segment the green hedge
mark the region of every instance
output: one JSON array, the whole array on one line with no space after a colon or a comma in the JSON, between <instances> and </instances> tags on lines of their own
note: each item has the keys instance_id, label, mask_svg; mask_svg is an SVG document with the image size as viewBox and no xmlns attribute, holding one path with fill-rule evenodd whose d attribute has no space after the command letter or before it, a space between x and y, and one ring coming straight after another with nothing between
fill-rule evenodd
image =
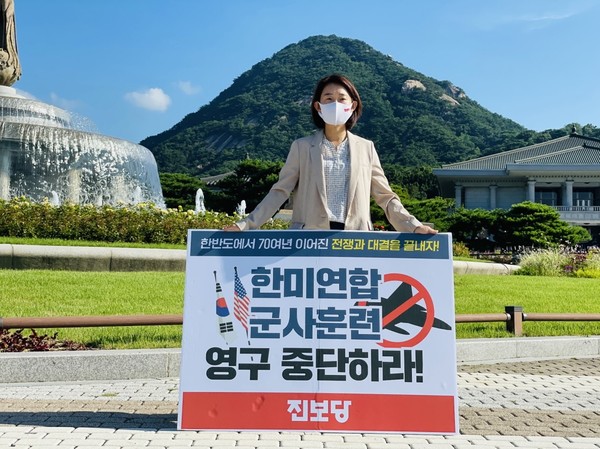
<instances>
[{"instance_id":1,"label":"green hedge","mask_svg":"<svg viewBox=\"0 0 600 449\"><path fill-rule=\"evenodd\" d=\"M219 229L238 220L240 216L208 211L202 215L191 210L175 209L161 209L152 204L144 203L133 206L114 207L108 206L78 205L67 203L55 207L47 201L36 203L20 196L9 201L0 200L0 236L7 237L42 238L114 242L186 244L187 229ZM278 219L263 225L263 229L287 229L287 223Z\"/></svg>"}]
</instances>

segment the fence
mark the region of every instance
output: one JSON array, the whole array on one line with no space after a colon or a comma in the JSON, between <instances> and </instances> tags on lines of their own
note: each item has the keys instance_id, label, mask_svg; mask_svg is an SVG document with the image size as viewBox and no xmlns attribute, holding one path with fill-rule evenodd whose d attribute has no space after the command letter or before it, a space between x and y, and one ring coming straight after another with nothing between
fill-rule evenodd
<instances>
[{"instance_id":1,"label":"fence","mask_svg":"<svg viewBox=\"0 0 600 449\"><path fill-rule=\"evenodd\" d=\"M49 317L28 317L0 318L0 329L51 328L86 327L126 326L161 325L183 325L183 317L180 313L171 315L138 315L104 316ZM579 314L573 313L567 314L535 313L525 314L521 306L505 306L505 313L475 314L456 314L455 319L456 324L463 323L505 322L507 331L516 336L522 336L523 330L523 322L528 321L600 321L600 314Z\"/></svg>"},{"instance_id":2,"label":"fence","mask_svg":"<svg viewBox=\"0 0 600 449\"><path fill-rule=\"evenodd\" d=\"M506 330L516 336L522 336L523 332L523 323L526 321L600 321L600 314L587 314L582 313L578 314L574 313L564 314L538 313L532 313L528 314L524 313L522 306L505 306L505 312L496 314L458 314L455 318L456 323L502 322L506 322Z\"/></svg>"}]
</instances>

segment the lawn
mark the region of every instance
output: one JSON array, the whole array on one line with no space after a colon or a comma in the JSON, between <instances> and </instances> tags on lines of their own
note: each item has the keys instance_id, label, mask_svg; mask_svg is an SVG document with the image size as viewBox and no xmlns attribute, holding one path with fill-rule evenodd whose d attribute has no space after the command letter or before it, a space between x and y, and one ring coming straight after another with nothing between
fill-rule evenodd
<instances>
[{"instance_id":1,"label":"lawn","mask_svg":"<svg viewBox=\"0 0 600 449\"><path fill-rule=\"evenodd\" d=\"M0 270L0 317L18 317L82 316L91 315L182 314L184 285L184 272L143 272L127 273L20 270ZM502 313L505 305L521 305L528 313L598 313L600 309L597 293L600 289L600 279L583 279L563 277L505 276L485 275L455 275L455 309L457 314ZM150 326L44 329L37 332L52 334L58 331L58 338L71 340L95 347L107 349L180 347L181 341L181 326L176 325ZM600 335L600 322L525 322L523 333L527 336L580 335ZM461 323L456 326L458 338L510 337L503 323Z\"/></svg>"}]
</instances>

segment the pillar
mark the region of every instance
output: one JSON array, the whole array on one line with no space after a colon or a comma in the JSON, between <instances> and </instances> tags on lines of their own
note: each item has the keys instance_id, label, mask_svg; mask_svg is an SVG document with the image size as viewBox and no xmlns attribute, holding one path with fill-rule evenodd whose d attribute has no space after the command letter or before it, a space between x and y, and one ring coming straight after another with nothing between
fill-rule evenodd
<instances>
[{"instance_id":1,"label":"pillar","mask_svg":"<svg viewBox=\"0 0 600 449\"><path fill-rule=\"evenodd\" d=\"M497 208L496 203L497 205L497 197L496 199L497 191L497 186L495 185L491 185L489 186L490 194L490 210L493 210Z\"/></svg>"},{"instance_id":2,"label":"pillar","mask_svg":"<svg viewBox=\"0 0 600 449\"><path fill-rule=\"evenodd\" d=\"M455 184L455 207L458 208L462 206L463 205L462 200L462 186L457 184L456 186Z\"/></svg>"},{"instance_id":3,"label":"pillar","mask_svg":"<svg viewBox=\"0 0 600 449\"><path fill-rule=\"evenodd\" d=\"M572 180L566 180L565 183L565 191L566 195L565 196L565 200L563 205L569 208L573 207L573 187L574 181Z\"/></svg>"},{"instance_id":4,"label":"pillar","mask_svg":"<svg viewBox=\"0 0 600 449\"><path fill-rule=\"evenodd\" d=\"M533 202L535 202L535 189L536 181L534 180L528 180L527 185L528 183L528 195L527 197L528 201Z\"/></svg>"},{"instance_id":5,"label":"pillar","mask_svg":"<svg viewBox=\"0 0 600 449\"><path fill-rule=\"evenodd\" d=\"M518 337L522 336L523 328L523 322L525 318L525 314L523 312L523 306L505 306L505 312L508 316L508 319L506 323L506 330L509 332L514 334L514 336Z\"/></svg>"}]
</instances>

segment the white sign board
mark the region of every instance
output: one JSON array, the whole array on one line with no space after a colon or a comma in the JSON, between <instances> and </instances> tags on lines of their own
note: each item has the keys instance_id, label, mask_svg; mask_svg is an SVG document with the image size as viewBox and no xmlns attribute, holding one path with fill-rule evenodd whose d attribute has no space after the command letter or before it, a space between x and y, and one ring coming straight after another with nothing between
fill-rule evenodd
<instances>
[{"instance_id":1,"label":"white sign board","mask_svg":"<svg viewBox=\"0 0 600 449\"><path fill-rule=\"evenodd\" d=\"M458 434L458 414L452 253L450 234L424 235L389 232L320 231L260 231L234 232L191 230L188 235L178 429L279 430Z\"/></svg>"}]
</instances>

